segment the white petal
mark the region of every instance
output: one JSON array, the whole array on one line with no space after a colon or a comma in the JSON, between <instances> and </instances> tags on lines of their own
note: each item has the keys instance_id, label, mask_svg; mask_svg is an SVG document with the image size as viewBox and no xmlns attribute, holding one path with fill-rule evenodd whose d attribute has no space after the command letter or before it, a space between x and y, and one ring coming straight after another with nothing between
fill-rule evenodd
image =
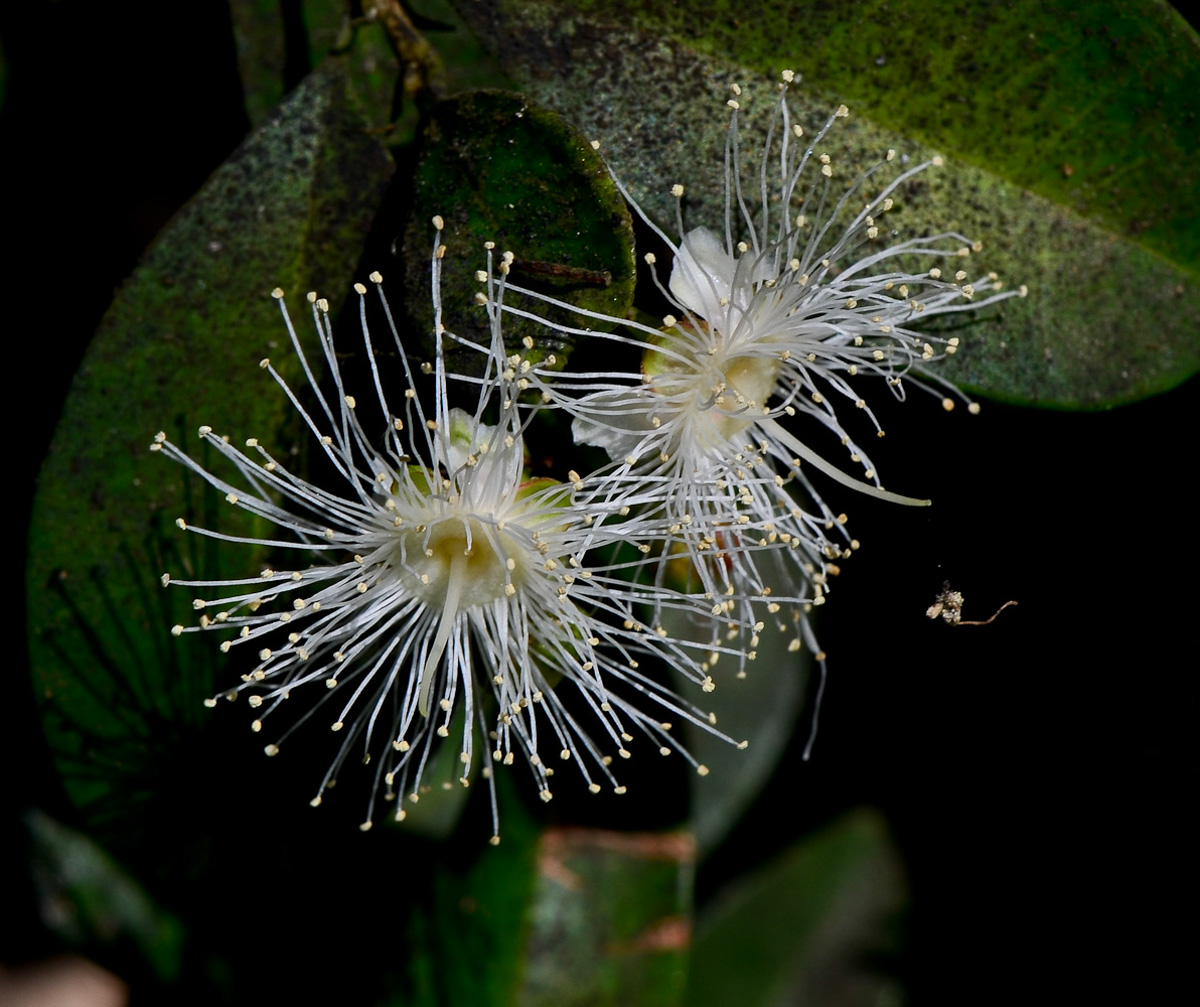
<instances>
[{"instance_id":1,"label":"white petal","mask_svg":"<svg viewBox=\"0 0 1200 1007\"><path fill-rule=\"evenodd\" d=\"M449 411L449 434L446 445L446 452L448 456L445 461L450 472L456 472L467 464L469 455L479 451L480 442L488 442L491 438L494 427L475 423L472 415L459 408L454 408Z\"/></svg>"},{"instance_id":2,"label":"white petal","mask_svg":"<svg viewBox=\"0 0 1200 1007\"><path fill-rule=\"evenodd\" d=\"M579 401L580 410L571 427L575 443L602 447L613 460L622 460L637 447L645 432L651 429L647 411L655 403L638 388L591 393Z\"/></svg>"},{"instance_id":3,"label":"white petal","mask_svg":"<svg viewBox=\"0 0 1200 1007\"><path fill-rule=\"evenodd\" d=\"M702 227L690 231L684 238L673 264L669 285L670 291L683 306L701 317L709 320L717 318L721 312L720 300L729 296L736 269L736 262L713 232Z\"/></svg>"}]
</instances>

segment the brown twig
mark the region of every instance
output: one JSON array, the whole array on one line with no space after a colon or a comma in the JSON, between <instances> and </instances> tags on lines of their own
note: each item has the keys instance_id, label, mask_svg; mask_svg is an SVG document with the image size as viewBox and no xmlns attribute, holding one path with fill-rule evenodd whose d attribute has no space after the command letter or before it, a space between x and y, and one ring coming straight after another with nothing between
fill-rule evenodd
<instances>
[{"instance_id":1,"label":"brown twig","mask_svg":"<svg viewBox=\"0 0 1200 1007\"><path fill-rule=\"evenodd\" d=\"M952 589L947 581L943 583L943 588L933 603L927 610L926 615L931 619L942 618L948 625L963 626L982 626L990 624L1004 609L1019 604L1014 599L1003 604L992 616L985 620L962 620L961 616L964 599L962 593Z\"/></svg>"},{"instance_id":2,"label":"brown twig","mask_svg":"<svg viewBox=\"0 0 1200 1007\"><path fill-rule=\"evenodd\" d=\"M979 621L966 621L960 620L956 625L965 626L981 626L990 624L1004 609L1019 604L1014 600L1009 600L1002 605L992 616L985 620Z\"/></svg>"},{"instance_id":3,"label":"brown twig","mask_svg":"<svg viewBox=\"0 0 1200 1007\"><path fill-rule=\"evenodd\" d=\"M604 287L610 286L613 274L607 270L591 270L558 263L515 258L511 264L511 269L522 272L530 276L542 277Z\"/></svg>"},{"instance_id":4,"label":"brown twig","mask_svg":"<svg viewBox=\"0 0 1200 1007\"><path fill-rule=\"evenodd\" d=\"M424 91L430 92L434 98L441 98L445 92L444 68L440 57L434 48L414 25L410 16L398 0L363 0L364 16L376 19L382 24L396 49L398 55L404 66L404 94L411 99Z\"/></svg>"}]
</instances>

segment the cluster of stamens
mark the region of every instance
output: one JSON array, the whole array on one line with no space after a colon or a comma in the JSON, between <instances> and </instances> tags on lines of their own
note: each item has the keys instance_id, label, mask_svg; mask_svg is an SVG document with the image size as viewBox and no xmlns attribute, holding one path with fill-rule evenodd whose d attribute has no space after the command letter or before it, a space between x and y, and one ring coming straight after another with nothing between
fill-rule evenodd
<instances>
[{"instance_id":1,"label":"cluster of stamens","mask_svg":"<svg viewBox=\"0 0 1200 1007\"><path fill-rule=\"evenodd\" d=\"M993 273L971 276L966 260L981 247L955 232L893 241L885 220L905 182L942 161L935 157L901 170L868 197L869 180L896 159L894 149L844 189L823 142L848 109L841 105L810 141L789 114L786 70L759 167L763 203L751 212L743 191L738 127L742 90L735 84L726 157L724 235L682 225L683 184L676 184L678 240L669 237L617 186L674 255L664 283L654 253L644 256L658 291L672 307L659 326L588 312L510 281L515 255L488 243L477 298L490 320L490 345L479 345L450 333L442 322L440 217L431 258L435 359L411 363L383 296L380 274L372 274L403 376L401 413L392 412L378 355L367 325L366 286L358 285L362 348L386 442L374 445L359 419L364 407L344 389L325 299L309 295L321 356L337 395L326 395L276 290L291 340L319 406L307 412L268 360L262 365L285 390L345 486L335 493L296 476L252 438L242 451L204 426L199 434L239 472L241 486L215 476L160 434L153 445L199 475L232 505L275 524L287 534L268 539L239 537L178 522L184 529L281 553L293 548L319 561L294 571L271 568L244 580L168 582L218 593L194 601L200 625L174 629L233 631L221 650L248 646L259 659L225 698L248 692L255 732L297 691L318 695L313 706L265 748L270 756L311 713L328 708L341 743L314 799L318 805L353 749L376 768L365 828L372 822L376 794L397 802L396 819L428 788L421 782L436 740L458 733L462 785L474 777L476 738L488 742L483 777L522 758L547 801L555 763L571 763L590 791L627 792L611 767L634 754L637 734L663 755L679 753L704 775L672 727L681 720L718 734L714 716L664 684L656 669L667 664L707 695L727 668L742 678L770 632L786 633L789 654L809 648L824 680L825 658L808 620L858 545L815 484L826 479L893 503L928 504L884 490L867 452L838 413L847 402L884 436L860 386L875 378L902 400L909 385L938 392L947 411L966 399L930 367L959 349L959 340L915 327L931 318L993 305L1008 296ZM524 316L568 336L605 339L631 363L594 371L565 371L527 335L518 348L504 345L504 316ZM546 409L568 413L577 445L602 449L608 461L572 468L561 481L528 477L524 446ZM446 343L481 354L483 376L448 373ZM812 445L831 433L858 472L849 474ZM543 304L604 324L573 328L541 318Z\"/></svg>"}]
</instances>

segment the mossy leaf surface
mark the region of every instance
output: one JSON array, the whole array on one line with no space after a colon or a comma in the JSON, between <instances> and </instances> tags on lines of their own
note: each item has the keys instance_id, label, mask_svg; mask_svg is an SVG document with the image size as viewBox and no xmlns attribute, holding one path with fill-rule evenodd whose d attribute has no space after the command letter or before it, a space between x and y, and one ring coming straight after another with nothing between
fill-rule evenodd
<instances>
[{"instance_id":1,"label":"mossy leaf surface","mask_svg":"<svg viewBox=\"0 0 1200 1007\"><path fill-rule=\"evenodd\" d=\"M633 238L630 215L605 166L583 134L561 116L517 93L483 90L465 92L435 106L425 133L414 184L413 212L404 243L410 289L418 289L428 268L428 220L436 214L444 218L443 305L449 323L459 335L489 344L486 316L474 296L484 288L474 275L486 266L485 242L493 242L496 266L504 252L512 252L511 280L542 289L579 308L624 318L630 309L634 283ZM535 358L553 354L562 366L574 345L548 328L510 315L504 325L505 344L519 348L526 337L533 341ZM571 312L551 311L549 319L580 327L585 320ZM418 303L416 330L432 331L432 319ZM477 368L477 353L456 355L454 363Z\"/></svg>"},{"instance_id":2,"label":"mossy leaf surface","mask_svg":"<svg viewBox=\"0 0 1200 1007\"><path fill-rule=\"evenodd\" d=\"M243 534L254 532L244 514L207 493L181 468L146 450L159 429L206 461L195 431L203 422L234 438L280 439L295 411L257 363L272 354L289 380L300 373L270 289L278 285L293 293L296 307L307 289L327 291L335 307L349 289L358 255L393 168L386 150L364 128L359 104L347 82L351 53L326 60L229 158L159 235L108 310L77 373L41 474L30 533L29 624L33 672L47 733L70 795L102 816L115 795L129 800L165 769L160 754L200 713L200 699L213 692L213 637L191 648L169 637L171 624L195 619L182 588L164 592L157 579L167 569L183 577L245 576L255 560L245 549L219 550L174 528L176 517Z\"/></svg>"},{"instance_id":3,"label":"mossy leaf surface","mask_svg":"<svg viewBox=\"0 0 1200 1007\"><path fill-rule=\"evenodd\" d=\"M1195 207L1198 141L1194 96L1200 89L1200 41L1170 7L1152 0L1087 8L1027 3L978 5L968 17L940 17L916 2L797 6L761 0L737 5L736 15L695 17L672 3L480 3L463 1L468 20L520 86L600 140L607 160L646 211L674 232L673 182L687 184L686 226L721 227L728 86L739 81L745 89L743 122L766 121L781 69L788 66L804 77L790 97L801 122L820 121L843 100L852 116L827 139L839 176L852 179L890 148L917 160L939 152L947 162L904 200L904 234L956 230L985 245L979 262L1012 285L1027 284L1030 296L978 314L944 375L978 393L1022 403L1065 408L1103 408L1169 389L1200 369L1200 218ZM747 127L742 150L755 153L759 137Z\"/></svg>"}]
</instances>

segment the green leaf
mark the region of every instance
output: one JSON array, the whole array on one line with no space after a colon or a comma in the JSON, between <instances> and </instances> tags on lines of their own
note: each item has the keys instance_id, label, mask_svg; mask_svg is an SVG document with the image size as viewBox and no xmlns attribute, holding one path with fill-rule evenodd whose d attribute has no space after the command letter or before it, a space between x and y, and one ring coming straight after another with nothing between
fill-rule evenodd
<instances>
[{"instance_id":1,"label":"green leaf","mask_svg":"<svg viewBox=\"0 0 1200 1007\"><path fill-rule=\"evenodd\" d=\"M329 59L243 144L166 227L111 304L75 378L40 477L30 534L28 581L31 658L48 736L71 796L101 816L139 795L166 769L161 755L198 716L202 696L213 693L212 664L168 636L171 623L184 617L171 606L187 604L156 584L166 565L205 576L245 575L250 556L239 550L234 571L211 544L182 543L171 522L188 507L225 505L195 497L185 471L146 450L156 430L167 429L176 437L206 421L235 437L270 436L294 411L256 362L288 339L269 290L278 284L297 293L327 287L335 305L348 289L360 250L393 168L380 143L364 130L359 107L347 83L353 53ZM229 508L206 516L226 531L249 531L249 524ZM299 374L293 353L279 365L290 378Z\"/></svg>"},{"instance_id":2,"label":"green leaf","mask_svg":"<svg viewBox=\"0 0 1200 1007\"><path fill-rule=\"evenodd\" d=\"M254 126L259 125L283 98L285 86L285 28L283 7L274 0L231 0L229 6L244 103L249 121Z\"/></svg>"},{"instance_id":3,"label":"green leaf","mask_svg":"<svg viewBox=\"0 0 1200 1007\"><path fill-rule=\"evenodd\" d=\"M773 1007L785 1004L875 1004L894 1001L899 992L894 981L864 968L864 961L894 951L894 919L906 901L898 857L879 813L862 808L799 843L774 862L718 894L697 924L685 1001L687 1007Z\"/></svg>"},{"instance_id":4,"label":"green leaf","mask_svg":"<svg viewBox=\"0 0 1200 1007\"><path fill-rule=\"evenodd\" d=\"M426 39L435 50L443 63L447 95L480 89L511 89L512 84L486 49L468 28L454 6L453 0L418 0L405 6L412 12L416 25L423 30Z\"/></svg>"},{"instance_id":5,"label":"green leaf","mask_svg":"<svg viewBox=\"0 0 1200 1007\"><path fill-rule=\"evenodd\" d=\"M685 978L695 846L685 833L626 833L555 827L543 830L516 796L524 781L511 779L510 770L496 766L502 840L497 847L474 847L461 833L429 851L434 905L410 917L407 988L388 1002L414 1007L469 1004L574 1007L636 1004L640 1007L666 1007L679 1004Z\"/></svg>"},{"instance_id":6,"label":"green leaf","mask_svg":"<svg viewBox=\"0 0 1200 1007\"><path fill-rule=\"evenodd\" d=\"M702 859L714 850L766 784L795 729L812 668L812 656L806 649L791 651L797 637L794 632L781 632L782 626L774 620L765 626L743 679L718 662L711 671L717 687L704 699L707 710L716 717L715 726L734 741L749 740L745 751L686 720L681 723L687 750L709 772L690 776L691 827ZM708 630L681 612L664 612L662 620L672 638L705 642ZM781 592L782 571L775 571L769 586ZM681 674L676 681L684 691L688 686Z\"/></svg>"},{"instance_id":7,"label":"green leaf","mask_svg":"<svg viewBox=\"0 0 1200 1007\"><path fill-rule=\"evenodd\" d=\"M744 680L722 682L707 700L708 709L717 715L717 726L731 738L751 741L745 752L688 723L685 729L686 743L693 756L710 770L706 776L693 775L691 782L691 822L702 857L714 850L766 784L797 726L798 715L804 703L811 665L810 654L787 652L790 637L769 631L763 638L756 661Z\"/></svg>"},{"instance_id":8,"label":"green leaf","mask_svg":"<svg viewBox=\"0 0 1200 1007\"><path fill-rule=\"evenodd\" d=\"M123 940L131 940L161 982L169 983L179 976L184 930L179 920L158 910L140 886L106 852L86 836L64 826L41 811L32 810L25 817L31 840L31 864L44 919L69 946L84 951Z\"/></svg>"},{"instance_id":9,"label":"green leaf","mask_svg":"<svg viewBox=\"0 0 1200 1007\"><path fill-rule=\"evenodd\" d=\"M543 833L537 849L537 878L529 911L527 946L518 1002L524 1007L598 1007L637 1004L641 1007L666 1007L680 1003L690 931L691 894L695 851L691 837L684 833L651 834L553 828Z\"/></svg>"},{"instance_id":10,"label":"green leaf","mask_svg":"<svg viewBox=\"0 0 1200 1007\"><path fill-rule=\"evenodd\" d=\"M728 82L745 85L743 151L756 151L753 122L763 123L784 66L805 75L790 100L803 125L822 120L844 99L852 114L827 141L840 177L852 178L889 147L918 159L937 150L948 162L907 193L900 219L906 235L953 228L985 243L982 265L1029 287L1030 297L985 312L963 335L963 349L944 371L949 378L992 396L1051 407L1094 408L1129 401L1172 387L1200 368L1200 219L1193 196L1197 188L1197 131L1193 98L1200 89L1200 41L1172 9L1153 0L1088 7L1035 3L984 3L964 17L938 15L913 0L867 1L805 9L766 0L741 1L727 16L652 0L648 3L464 2L467 19L522 88L603 141L604 155L642 206L673 232L672 183L688 184L687 225L719 226L723 212L723 152Z\"/></svg>"},{"instance_id":11,"label":"green leaf","mask_svg":"<svg viewBox=\"0 0 1200 1007\"><path fill-rule=\"evenodd\" d=\"M436 214L445 218L442 298L449 326L460 335L486 344L491 342L485 314L474 298L482 288L474 273L486 266L484 242L494 241L496 258L510 249L516 257L511 273L513 281L537 286L578 307L624 318L631 304L634 279L632 227L629 212L603 164L582 134L559 116L513 93L473 90L436 105L427 128L414 182L413 212L404 243L409 289L425 289L428 264L428 221ZM561 365L572 348L543 327L512 316L505 320L505 341L517 347L527 335L544 354L554 353ZM417 331L432 332L432 318L425 303L415 312ZM552 317L580 326L583 320L561 311ZM471 366L476 355L467 353L456 365Z\"/></svg>"},{"instance_id":12,"label":"green leaf","mask_svg":"<svg viewBox=\"0 0 1200 1007\"><path fill-rule=\"evenodd\" d=\"M254 127L265 121L284 97L289 61L299 64L303 71L316 66L331 52L341 52L353 44L356 54L352 69L357 95L362 103L364 119L377 130L388 125L399 67L382 24L351 23L349 5L345 0L310 0L284 5L275 0L231 0L229 6L244 100L248 119Z\"/></svg>"},{"instance_id":13,"label":"green leaf","mask_svg":"<svg viewBox=\"0 0 1200 1007\"><path fill-rule=\"evenodd\" d=\"M436 747L423 772L419 801L413 801L411 794L399 794L396 799L403 804L405 817L398 827L415 834L432 839L445 839L453 832L461 817L470 795L470 787L462 785L463 773L459 748L449 744L443 744ZM462 737L466 711L460 706L454 710L448 730L451 737ZM469 782L477 782L477 764L473 764L470 770Z\"/></svg>"},{"instance_id":14,"label":"green leaf","mask_svg":"<svg viewBox=\"0 0 1200 1007\"><path fill-rule=\"evenodd\" d=\"M513 1003L522 968L526 931L523 925L536 884L536 857L539 840L538 825L518 798L517 791L526 781L511 781L508 769L495 766L502 841L496 847L476 841L478 837L459 834L456 847L443 844L434 852L433 904L428 913L417 912L411 917L413 953L408 958L410 996L396 1000L406 1006L436 1004L454 1007L461 1004L504 1005Z\"/></svg>"}]
</instances>

